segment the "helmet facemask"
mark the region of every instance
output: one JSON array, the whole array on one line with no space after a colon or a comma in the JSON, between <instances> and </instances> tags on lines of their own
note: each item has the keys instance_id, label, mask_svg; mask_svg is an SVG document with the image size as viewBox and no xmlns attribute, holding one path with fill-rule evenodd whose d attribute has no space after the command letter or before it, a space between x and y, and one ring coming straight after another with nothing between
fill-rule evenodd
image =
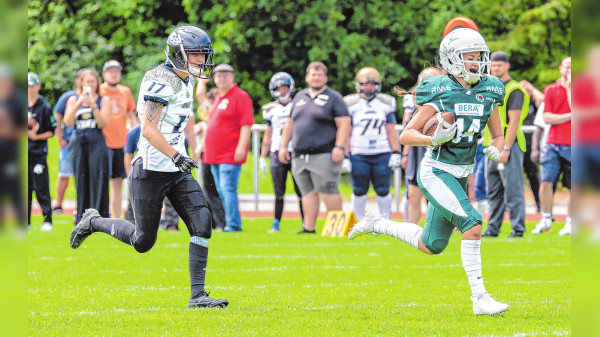
<instances>
[{"instance_id":1,"label":"helmet facemask","mask_svg":"<svg viewBox=\"0 0 600 337\"><path fill-rule=\"evenodd\" d=\"M269 89L272 96L280 102L284 102L288 100L295 88L295 84L293 78L288 73L281 72L274 75L271 79L269 85ZM281 96L281 93L277 89L282 86L286 86L290 88L289 92L285 96Z\"/></svg>"},{"instance_id":2,"label":"helmet facemask","mask_svg":"<svg viewBox=\"0 0 600 337\"><path fill-rule=\"evenodd\" d=\"M491 65L489 54L489 49L480 34L473 30L465 28L461 28L453 31L445 37L440 46L440 63L447 72L457 77L463 78L468 84L474 84L485 74L490 75ZM466 61L463 59L464 53L481 52L481 60ZM470 69L466 69L465 62L479 65L478 70Z\"/></svg>"},{"instance_id":3,"label":"helmet facemask","mask_svg":"<svg viewBox=\"0 0 600 337\"><path fill-rule=\"evenodd\" d=\"M356 75L355 82L355 88L358 93L365 95L366 98L369 99L373 98L377 93L381 91L381 76L378 71L374 68L370 67L364 67L359 70ZM375 90L370 93L364 92L363 85L369 83L375 84Z\"/></svg>"},{"instance_id":4,"label":"helmet facemask","mask_svg":"<svg viewBox=\"0 0 600 337\"><path fill-rule=\"evenodd\" d=\"M210 44L191 49L185 50L179 34L177 34L179 38L179 49L173 58L169 56L168 45L165 51L167 60L175 69L189 74L198 79L208 79L211 77L213 69L215 65L212 60L213 59L214 51ZM205 58L204 62L200 64L190 62L188 55L191 54L204 54Z\"/></svg>"}]
</instances>

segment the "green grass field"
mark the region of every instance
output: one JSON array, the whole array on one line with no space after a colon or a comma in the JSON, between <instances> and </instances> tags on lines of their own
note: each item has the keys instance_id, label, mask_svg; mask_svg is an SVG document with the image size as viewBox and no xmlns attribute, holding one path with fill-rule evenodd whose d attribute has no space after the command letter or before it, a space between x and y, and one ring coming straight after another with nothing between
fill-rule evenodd
<instances>
[{"instance_id":1,"label":"green grass field","mask_svg":"<svg viewBox=\"0 0 600 337\"><path fill-rule=\"evenodd\" d=\"M471 311L470 292L460 258L460 234L454 234L446 251L439 256L428 256L391 237L364 236L353 241L343 238L329 238L294 234L300 227L300 220L283 220L281 234L266 234L272 220L265 218L243 219L244 233L213 233L207 272L207 289L212 296L229 299L230 305L227 309L188 309L189 283L187 262L189 237L186 231L176 233L161 231L155 247L147 254L138 254L133 249L104 234L95 234L76 251L67 245L73 222L69 216L55 216L55 231L46 233L38 231L41 217L35 216L29 235L28 264L29 334L36 336L175 336L372 336L535 336L571 334L571 242L569 237L559 237L556 232L563 226L556 223L551 233L536 236L529 234L524 240L484 238L482 248L484 274L487 290L499 300L512 306L509 311L497 317L474 316ZM529 231L534 223L527 223Z\"/></svg>"}]
</instances>

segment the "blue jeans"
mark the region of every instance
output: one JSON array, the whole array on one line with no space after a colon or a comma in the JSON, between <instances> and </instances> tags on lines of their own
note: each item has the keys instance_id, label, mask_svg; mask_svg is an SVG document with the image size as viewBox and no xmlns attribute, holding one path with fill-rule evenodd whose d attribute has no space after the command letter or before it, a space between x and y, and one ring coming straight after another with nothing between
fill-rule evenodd
<instances>
[{"instance_id":1,"label":"blue jeans","mask_svg":"<svg viewBox=\"0 0 600 337\"><path fill-rule=\"evenodd\" d=\"M571 188L571 145L564 145L546 144L541 153L541 182L556 182L562 172L562 183L564 187Z\"/></svg>"},{"instance_id":2,"label":"blue jeans","mask_svg":"<svg viewBox=\"0 0 600 337\"><path fill-rule=\"evenodd\" d=\"M486 147L482 145L478 145L474 164L475 186L474 190L475 192L475 200L487 200L485 173L485 161L486 157L483 151Z\"/></svg>"},{"instance_id":3,"label":"blue jeans","mask_svg":"<svg viewBox=\"0 0 600 337\"><path fill-rule=\"evenodd\" d=\"M211 164L210 167L219 195L223 201L226 225L241 230L241 219L239 211L237 189L239 181L239 177L241 169L241 165L225 164Z\"/></svg>"}]
</instances>

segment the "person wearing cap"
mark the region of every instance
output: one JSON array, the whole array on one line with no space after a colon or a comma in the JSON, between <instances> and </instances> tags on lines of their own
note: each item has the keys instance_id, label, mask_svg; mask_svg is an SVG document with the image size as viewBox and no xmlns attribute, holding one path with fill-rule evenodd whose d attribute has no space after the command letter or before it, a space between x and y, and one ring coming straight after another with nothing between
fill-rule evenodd
<instances>
[{"instance_id":1,"label":"person wearing cap","mask_svg":"<svg viewBox=\"0 0 600 337\"><path fill-rule=\"evenodd\" d=\"M499 107L500 118L505 138L505 142L498 162L486 159L486 175L487 193L490 210L488 225L482 236L497 237L500 231L505 211L509 209L512 230L508 237L522 238L525 230L525 210L523 168L524 153L526 149L526 142L524 133L522 129L523 120L527 117L529 110L530 98L518 81L512 79L509 73L510 65L508 55L502 51L497 51L491 54L491 74L503 80L505 91L504 104ZM491 146L491 139L489 129L485 128L483 146Z\"/></svg>"},{"instance_id":2,"label":"person wearing cap","mask_svg":"<svg viewBox=\"0 0 600 337\"><path fill-rule=\"evenodd\" d=\"M125 146L127 135L127 120L132 127L138 124L138 119L134 112L136 107L134 99L130 89L126 86L120 84L122 67L118 61L114 60L109 60L104 64L102 76L104 81L100 86L100 96L110 97L111 107L110 122L102 129L108 149L109 175L112 192L110 196L111 202L112 216L119 218L121 215L122 193L122 186L123 180L126 176L124 164L124 154L123 150Z\"/></svg>"},{"instance_id":3,"label":"person wearing cap","mask_svg":"<svg viewBox=\"0 0 600 337\"><path fill-rule=\"evenodd\" d=\"M227 64L220 64L214 68L214 81L218 91L208 116L203 159L204 163L209 164L220 196L223 201L225 212L226 225L223 231L241 231L242 227L238 203L237 190L241 166L246 160L250 135L250 128L254 121L253 117L252 102L247 92L238 87L235 81L234 70L232 66Z\"/></svg>"},{"instance_id":4,"label":"person wearing cap","mask_svg":"<svg viewBox=\"0 0 600 337\"><path fill-rule=\"evenodd\" d=\"M31 226L31 216L32 194L35 190L36 197L43 211L44 221L40 229L43 231L50 231L53 229L52 222L52 212L47 161L48 150L47 139L53 137L56 124L50 105L39 93L41 86L41 81L37 74L30 72L28 75L28 225Z\"/></svg>"}]
</instances>

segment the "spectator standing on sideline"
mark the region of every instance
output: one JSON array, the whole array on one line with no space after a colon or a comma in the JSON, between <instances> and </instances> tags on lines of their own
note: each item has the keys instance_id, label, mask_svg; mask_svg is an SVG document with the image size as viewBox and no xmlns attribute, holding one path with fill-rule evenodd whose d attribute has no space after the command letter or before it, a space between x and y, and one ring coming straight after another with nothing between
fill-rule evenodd
<instances>
[{"instance_id":1,"label":"spectator standing on sideline","mask_svg":"<svg viewBox=\"0 0 600 337\"><path fill-rule=\"evenodd\" d=\"M401 167L401 156L399 150L398 134L395 129L396 121L395 115L396 105L395 98L380 92L382 79L380 74L375 68L366 67L359 70L356 75L355 84L356 94L348 95L343 98L351 117L350 154L351 174L353 191L352 200L354 212L357 220L361 219L365 210L367 199L367 192L371 182L376 193L378 206L383 217L389 220L391 212L392 197L389 191L390 189L392 170Z\"/></svg>"},{"instance_id":2,"label":"spectator standing on sideline","mask_svg":"<svg viewBox=\"0 0 600 337\"><path fill-rule=\"evenodd\" d=\"M554 83L547 86L544 91L544 121L551 126L546 143L541 154L541 179L540 194L542 219L532 232L536 234L550 231L552 222L553 184L562 172L562 185L570 190L567 205L567 218L564 228L559 231L559 235L571 235L571 110L571 57L564 58L559 67L561 77Z\"/></svg>"},{"instance_id":3,"label":"spectator standing on sideline","mask_svg":"<svg viewBox=\"0 0 600 337\"><path fill-rule=\"evenodd\" d=\"M37 74L30 72L28 75L28 105L29 109L28 114L28 225L31 226L31 216L32 194L35 190L36 198L43 212L44 221L40 229L43 231L50 231L53 229L52 222L52 213L51 200L49 188L49 180L47 160L48 150L47 139L53 137L56 124L50 105L39 92L41 88L40 78Z\"/></svg>"},{"instance_id":4,"label":"spectator standing on sideline","mask_svg":"<svg viewBox=\"0 0 600 337\"><path fill-rule=\"evenodd\" d=\"M26 216L26 212L22 203L22 194L21 176L19 172L19 143L21 136L25 133L27 121L24 112L27 107L25 99L15 90L15 83L14 75L11 68L5 64L0 64L0 231L4 228L6 223L5 212L5 197L8 196L13 211L17 218L17 222L21 230L25 230Z\"/></svg>"},{"instance_id":5,"label":"spectator standing on sideline","mask_svg":"<svg viewBox=\"0 0 600 337\"><path fill-rule=\"evenodd\" d=\"M199 106L197 113L200 120L194 127L194 133L200 136L200 140L194 152L194 158L198 158L202 163L202 174L203 188L208 205L211 212L212 222L212 227L218 231L223 231L226 225L225 216L225 211L223 201L220 196L211 170L210 165L204 162L203 153L205 145L205 140L207 125L206 120L207 120L215 98L218 92L218 88L213 88L207 92L206 84L210 80L199 79L196 89L196 96Z\"/></svg>"},{"instance_id":6,"label":"spectator standing on sideline","mask_svg":"<svg viewBox=\"0 0 600 337\"><path fill-rule=\"evenodd\" d=\"M491 56L491 73L502 80L505 89L504 102L499 108L500 119L505 138L505 142L498 161L485 159L487 193L490 209L490 216L487 227L482 236L497 237L507 208L509 208L512 231L508 236L522 238L525 230L525 207L523 173L523 159L526 148L525 134L522 130L522 124L528 113L530 100L518 81L512 79L509 73L510 65L508 55L502 51L495 51ZM491 136L488 128L484 132L484 146L491 146Z\"/></svg>"},{"instance_id":7,"label":"spectator standing on sideline","mask_svg":"<svg viewBox=\"0 0 600 337\"><path fill-rule=\"evenodd\" d=\"M273 183L275 196L275 212L272 227L268 232L279 232L281 218L284 206L284 202L288 172L291 172L291 163L284 164L279 161L278 154L280 146L283 128L290 117L292 105L292 94L295 88L295 82L290 74L283 72L278 72L271 77L269 84L269 90L276 101L263 105L263 116L268 126L263 138L260 162L260 168L265 174L269 169L266 160L267 154L269 154L270 162L271 175ZM299 207L302 218L303 227L304 229L304 214L302 208L302 204L301 193L295 180L292 176L295 191L298 197ZM291 151L291 144L288 144L288 150Z\"/></svg>"},{"instance_id":8,"label":"spectator standing on sideline","mask_svg":"<svg viewBox=\"0 0 600 337\"><path fill-rule=\"evenodd\" d=\"M525 133L526 145L526 151L525 153L523 167L529 181L531 189L533 193L536 204L537 211L540 212L539 188L540 184L538 172L539 152L538 153L538 161L532 161L533 145L533 133ZM529 112L522 125L532 126L535 125L534 123L538 110L544 99L543 93L537 89L529 82L525 80L521 80L520 83L522 87L530 98Z\"/></svg>"},{"instance_id":9,"label":"spectator standing on sideline","mask_svg":"<svg viewBox=\"0 0 600 337\"><path fill-rule=\"evenodd\" d=\"M220 64L214 68L214 79L218 92L213 103L207 123L205 141L204 162L209 164L220 196L223 201L225 211L226 225L223 231L230 232L243 230L239 210L237 190L241 166L246 160L250 135L250 129L253 122L252 102L248 94L234 83L235 76L233 67L227 64Z\"/></svg>"},{"instance_id":10,"label":"spectator standing on sideline","mask_svg":"<svg viewBox=\"0 0 600 337\"><path fill-rule=\"evenodd\" d=\"M338 189L341 175L342 161L348 153L348 147L351 124L351 118L341 95L337 92L327 87L327 68L322 62L312 62L307 66L305 80L309 87L296 94L292 102L291 116L283 129L282 140L278 154L280 162L285 163L292 161L292 174L298 185L302 195L303 206L305 221L305 228L299 233L315 233L315 225L320 205L321 198L324 202L328 211L342 210L342 198ZM294 158L291 158L288 147L291 138Z\"/></svg>"},{"instance_id":11,"label":"spectator standing on sideline","mask_svg":"<svg viewBox=\"0 0 600 337\"><path fill-rule=\"evenodd\" d=\"M112 216L117 218L121 217L122 192L122 186L123 180L126 176L124 165L124 156L123 149L125 145L127 134L127 129L126 124L128 120L131 126L138 125L138 119L134 112L136 107L134 99L130 89L120 83L122 76L122 66L117 60L109 60L104 64L102 76L105 82L100 85L100 95L106 97L110 98L111 108L110 120L106 126L102 129L108 150L109 177L112 188L111 201Z\"/></svg>"},{"instance_id":12,"label":"spectator standing on sideline","mask_svg":"<svg viewBox=\"0 0 600 337\"><path fill-rule=\"evenodd\" d=\"M427 147L404 145L402 149L402 165L405 171L405 175L407 190L406 196L408 201L405 213L405 220L411 223L418 223L422 214L421 202L424 197L417 183L417 175L418 169L425 154ZM422 70L418 76L416 85L411 93L407 92L396 90L397 95L403 96L403 105L405 113L405 117L403 123L405 127L414 116L417 109L414 93L416 89L425 78L432 76L442 75L443 73L439 68L429 67Z\"/></svg>"},{"instance_id":13,"label":"spectator standing on sideline","mask_svg":"<svg viewBox=\"0 0 600 337\"><path fill-rule=\"evenodd\" d=\"M69 147L70 160L74 171L77 194L77 222L80 220L85 210L89 208L97 209L103 217L108 217L109 213L108 178L108 155L103 133L101 129L109 122L111 110L110 99L99 95L99 76L93 68L85 68L81 74L81 81L78 82L77 93L68 99L64 119L65 124L75 126Z\"/></svg>"},{"instance_id":14,"label":"spectator standing on sideline","mask_svg":"<svg viewBox=\"0 0 600 337\"><path fill-rule=\"evenodd\" d=\"M69 183L69 179L73 176L73 171L69 156L69 147L71 136L75 126L68 126L63 123L67 102L70 97L76 95L76 90L74 89L63 93L58 100L54 109L57 126L55 131L55 135L60 147L59 152L59 168L58 179L56 185L56 197L55 204L52 209L53 214L63 214L62 206L67 187ZM75 88L80 87L81 74L83 69L80 69L77 73L75 82Z\"/></svg>"}]
</instances>

